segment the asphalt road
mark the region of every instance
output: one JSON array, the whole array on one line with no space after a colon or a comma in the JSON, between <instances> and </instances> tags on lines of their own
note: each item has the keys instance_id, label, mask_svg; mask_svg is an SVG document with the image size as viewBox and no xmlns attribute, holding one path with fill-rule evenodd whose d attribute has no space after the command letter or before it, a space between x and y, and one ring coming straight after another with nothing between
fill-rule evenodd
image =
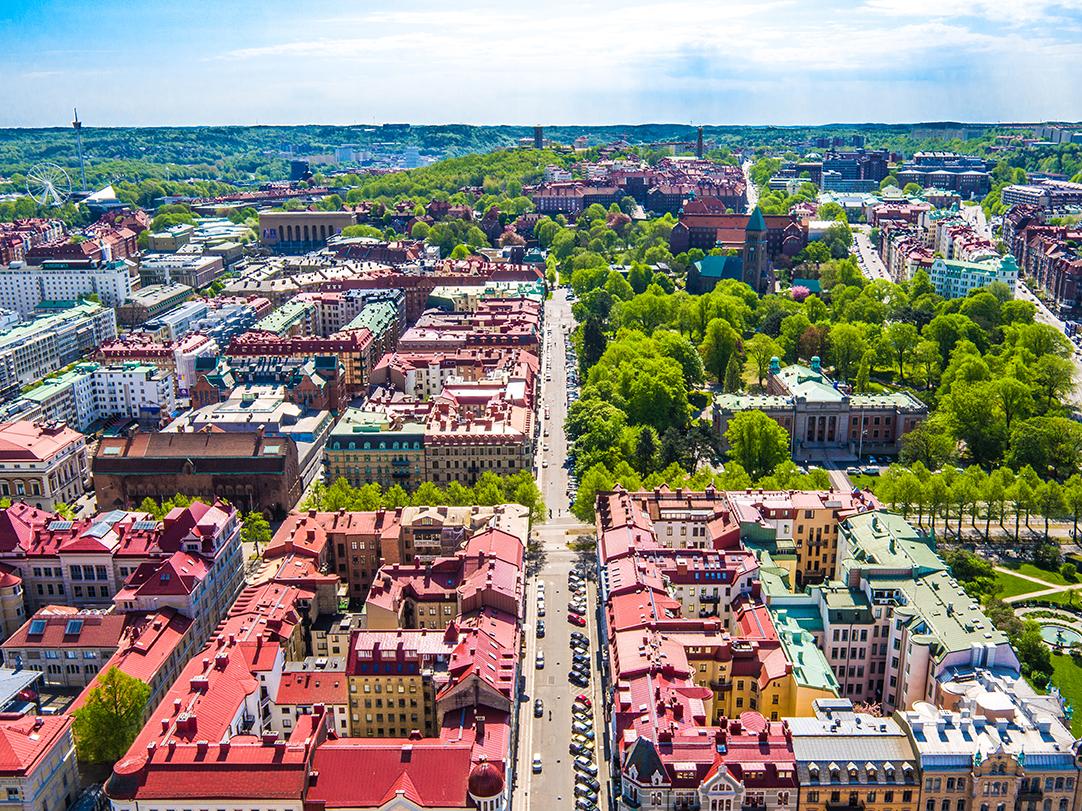
<instances>
[{"instance_id":1,"label":"asphalt road","mask_svg":"<svg viewBox=\"0 0 1082 811\"><path fill-rule=\"evenodd\" d=\"M585 690L573 686L566 680L571 663L570 632L581 629L592 639L588 656L596 657L595 620L596 590L592 582L588 589L587 627L579 629L567 622L567 604L571 598L567 574L580 564L578 554L568 549L568 535L590 529L571 515L566 492L568 472L564 465L568 448L563 426L567 410L567 363L564 340L574 325L565 289L558 289L546 304L541 405L542 438L539 450L538 479L546 504L552 509L552 517L533 529L542 541L547 559L538 575L528 583L525 630L526 641L522 669L526 682L526 700L521 702L517 781L513 791L513 809L573 808L575 783L574 756L570 754L572 707L576 694L587 692L595 709L601 706L599 679L593 666L591 684ZM546 634L542 640L536 637L538 617L538 582L545 582ZM598 807L605 808L604 792L606 781L604 758L594 758L601 770L597 778L602 788ZM602 716L593 712L595 743L603 740ZM542 699L544 711L541 717L534 717L534 700ZM534 774L532 766L534 755L541 755L541 771ZM537 652L544 653L544 669L536 668Z\"/></svg>"},{"instance_id":2,"label":"asphalt road","mask_svg":"<svg viewBox=\"0 0 1082 811\"><path fill-rule=\"evenodd\" d=\"M867 233L862 230L853 229L855 251L862 260L862 272L869 279L880 279L891 281L891 278L878 254L872 245Z\"/></svg>"}]
</instances>

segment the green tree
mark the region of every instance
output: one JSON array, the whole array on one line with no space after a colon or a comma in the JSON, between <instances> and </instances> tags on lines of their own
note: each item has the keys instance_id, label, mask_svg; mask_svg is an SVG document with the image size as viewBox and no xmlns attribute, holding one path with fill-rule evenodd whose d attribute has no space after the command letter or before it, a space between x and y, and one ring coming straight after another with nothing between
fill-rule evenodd
<instances>
[{"instance_id":1,"label":"green tree","mask_svg":"<svg viewBox=\"0 0 1082 811\"><path fill-rule=\"evenodd\" d=\"M603 355L607 345L607 339L601 327L600 321L596 318L588 318L583 326L582 339L582 371L585 372L592 368Z\"/></svg>"},{"instance_id":2,"label":"green tree","mask_svg":"<svg viewBox=\"0 0 1082 811\"><path fill-rule=\"evenodd\" d=\"M653 471L658 452L658 439L655 429L650 426L643 426L639 431L636 442L635 451L635 467L644 476Z\"/></svg>"},{"instance_id":3,"label":"green tree","mask_svg":"<svg viewBox=\"0 0 1082 811\"><path fill-rule=\"evenodd\" d=\"M112 666L97 678L97 684L89 690L85 703L74 714L73 732L79 761L87 763L113 763L122 758L143 726L143 713L150 696L150 686Z\"/></svg>"},{"instance_id":4,"label":"green tree","mask_svg":"<svg viewBox=\"0 0 1082 811\"><path fill-rule=\"evenodd\" d=\"M769 369L769 365L772 358L781 356L782 350L776 341L764 333L757 333L745 343L744 348L747 356L751 358L755 366L758 380L758 384L761 389Z\"/></svg>"},{"instance_id":5,"label":"green tree","mask_svg":"<svg viewBox=\"0 0 1082 811\"><path fill-rule=\"evenodd\" d=\"M871 358L872 354L870 350L864 353L858 366L854 387L857 393L868 393L870 385Z\"/></svg>"},{"instance_id":6,"label":"green tree","mask_svg":"<svg viewBox=\"0 0 1082 811\"><path fill-rule=\"evenodd\" d=\"M743 365L740 359L738 352L734 352L730 355L728 364L726 369L723 389L727 392L732 393L739 392L743 387L743 381L742 377Z\"/></svg>"},{"instance_id":7,"label":"green tree","mask_svg":"<svg viewBox=\"0 0 1082 811\"><path fill-rule=\"evenodd\" d=\"M255 545L256 555L260 554L261 546L270 542L272 536L270 524L262 512L252 511L244 515L242 530L242 539L244 543L249 543Z\"/></svg>"},{"instance_id":8,"label":"green tree","mask_svg":"<svg viewBox=\"0 0 1082 811\"><path fill-rule=\"evenodd\" d=\"M829 355L838 375L843 381L848 381L867 348L867 343L863 330L856 325L847 323L836 324L831 328L828 339Z\"/></svg>"},{"instance_id":9,"label":"green tree","mask_svg":"<svg viewBox=\"0 0 1082 811\"><path fill-rule=\"evenodd\" d=\"M888 326L885 333L887 341L896 359L899 373L899 379L904 385L905 379L905 366L908 362L913 351L919 343L919 335L915 326L911 324L902 322L895 322Z\"/></svg>"},{"instance_id":10,"label":"green tree","mask_svg":"<svg viewBox=\"0 0 1082 811\"><path fill-rule=\"evenodd\" d=\"M704 365L711 373L719 383L723 383L725 378L725 371L729 363L730 358L738 349L740 337L736 330L726 321L716 317L708 323L705 336L700 348L703 358Z\"/></svg>"},{"instance_id":11,"label":"green tree","mask_svg":"<svg viewBox=\"0 0 1082 811\"><path fill-rule=\"evenodd\" d=\"M788 459L790 454L790 437L786 430L760 410L748 410L739 412L730 420L725 433L725 438L731 458L747 471L754 481L770 473L780 463Z\"/></svg>"}]
</instances>

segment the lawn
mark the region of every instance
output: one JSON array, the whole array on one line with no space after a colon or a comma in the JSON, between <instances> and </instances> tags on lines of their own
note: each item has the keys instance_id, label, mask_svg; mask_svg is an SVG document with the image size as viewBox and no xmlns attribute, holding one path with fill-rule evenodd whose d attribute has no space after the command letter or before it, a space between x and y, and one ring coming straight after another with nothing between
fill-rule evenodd
<instances>
[{"instance_id":1,"label":"lawn","mask_svg":"<svg viewBox=\"0 0 1082 811\"><path fill-rule=\"evenodd\" d=\"M1073 733L1077 736L1082 736L1082 669L1070 655L1053 653L1052 657L1053 669L1053 682L1060 690L1063 695L1075 710L1073 716L1071 724ZM1043 691L1044 685L1037 685L1038 689Z\"/></svg>"},{"instance_id":2,"label":"lawn","mask_svg":"<svg viewBox=\"0 0 1082 811\"><path fill-rule=\"evenodd\" d=\"M996 570L995 574L996 580L1000 587L1000 590L997 596L1001 599L1045 590L1045 587L1031 581L1002 572Z\"/></svg>"},{"instance_id":3,"label":"lawn","mask_svg":"<svg viewBox=\"0 0 1082 811\"><path fill-rule=\"evenodd\" d=\"M1008 563L1004 566L1029 577L1035 577L1045 581L1052 585L1065 585L1069 583L1067 582L1058 571L1052 571L1040 568L1031 563L1023 563L1019 565Z\"/></svg>"}]
</instances>

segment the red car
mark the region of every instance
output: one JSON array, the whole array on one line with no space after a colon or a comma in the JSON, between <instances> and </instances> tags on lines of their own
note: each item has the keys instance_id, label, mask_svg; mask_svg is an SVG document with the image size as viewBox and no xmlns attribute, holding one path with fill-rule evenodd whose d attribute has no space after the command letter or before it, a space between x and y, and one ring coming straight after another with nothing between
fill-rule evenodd
<instances>
[{"instance_id":1,"label":"red car","mask_svg":"<svg viewBox=\"0 0 1082 811\"><path fill-rule=\"evenodd\" d=\"M586 622L585 618L578 614L574 613L568 613L567 618L570 623L579 627L586 627Z\"/></svg>"},{"instance_id":2,"label":"red car","mask_svg":"<svg viewBox=\"0 0 1082 811\"><path fill-rule=\"evenodd\" d=\"M585 693L579 693L575 698L575 702L583 704L586 708L590 708L593 705L590 699Z\"/></svg>"}]
</instances>

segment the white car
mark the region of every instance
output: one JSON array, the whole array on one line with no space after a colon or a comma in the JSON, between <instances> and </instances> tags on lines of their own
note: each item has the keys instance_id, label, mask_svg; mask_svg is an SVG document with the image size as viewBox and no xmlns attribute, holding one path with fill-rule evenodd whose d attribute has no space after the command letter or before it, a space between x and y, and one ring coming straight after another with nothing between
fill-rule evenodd
<instances>
[{"instance_id":1,"label":"white car","mask_svg":"<svg viewBox=\"0 0 1082 811\"><path fill-rule=\"evenodd\" d=\"M532 769L533 773L542 773L542 759L540 754L534 754L532 762Z\"/></svg>"},{"instance_id":2,"label":"white car","mask_svg":"<svg viewBox=\"0 0 1082 811\"><path fill-rule=\"evenodd\" d=\"M539 652L536 657L535 664L537 670L544 669L545 663L545 659L544 654Z\"/></svg>"}]
</instances>

